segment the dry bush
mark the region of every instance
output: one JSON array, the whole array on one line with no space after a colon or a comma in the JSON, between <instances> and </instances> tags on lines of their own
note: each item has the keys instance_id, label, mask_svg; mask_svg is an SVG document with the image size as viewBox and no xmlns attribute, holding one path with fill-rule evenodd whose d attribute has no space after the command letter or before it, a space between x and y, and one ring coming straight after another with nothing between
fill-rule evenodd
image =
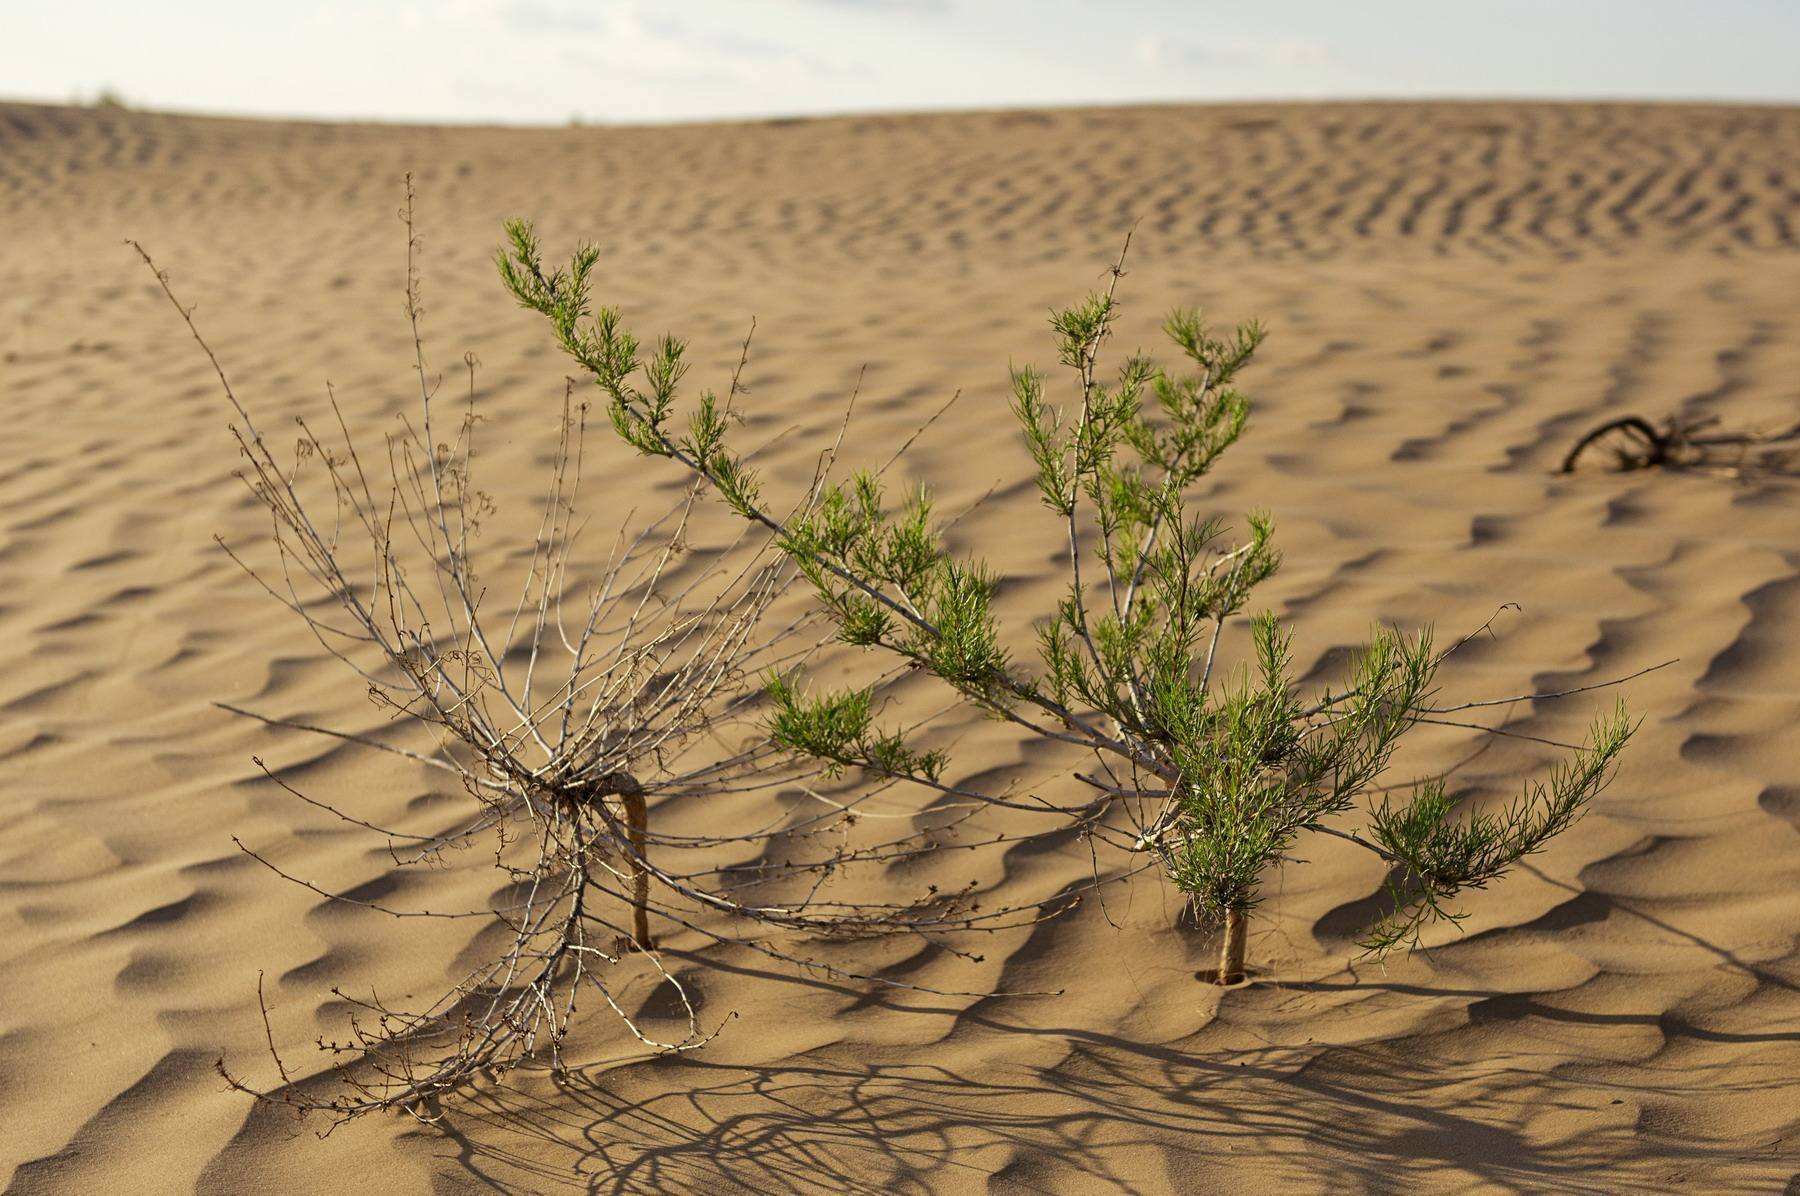
<instances>
[{"instance_id":1,"label":"dry bush","mask_svg":"<svg viewBox=\"0 0 1800 1196\"><path fill-rule=\"evenodd\" d=\"M422 748L226 706L272 727L332 737L454 777L468 804L447 832L425 835L388 828L269 777L296 798L382 840L397 869L427 869L469 858L458 851L484 841L504 886L488 909L409 909L332 892L240 842L239 847L277 874L322 896L397 918L467 919L504 928L497 947L428 1004L407 1009L333 990L354 1009L344 1038L319 1044L329 1057L323 1074L300 1077L268 1037L280 1083L262 1090L220 1068L233 1088L340 1119L393 1108L433 1121L441 1094L539 1055L558 1069L577 1006L604 1003L641 1043L660 1051L689 1051L713 1038L729 1013L707 1026L654 940L658 925L707 944L739 946L805 970L903 988L923 987L865 975L824 958L819 943L880 934L914 934L966 956L946 935L1013 925L1035 912L977 908L966 890L877 902L840 899L834 879L860 866L875 872L953 841L979 847L962 829L968 815L867 817L876 788L836 801L813 786L820 767L797 765L762 730L762 674L804 662L818 646L806 618L771 618L794 570L759 527L702 548L692 543L697 484L663 517L618 533L601 560L581 552L579 496L589 473L588 407L564 394L529 558L507 604L479 564L506 554L480 544L494 502L476 481L482 419L474 358L466 358L453 396L429 366L423 335L411 178L406 198L407 306L417 393L410 412L374 446L350 427L332 394L333 429L322 434L301 418L292 460L279 457L149 254L135 247L209 359L233 413L243 481L271 519L272 562L232 557L396 723L430 732ZM630 964L626 979L651 971L685 1011L684 1033L659 1041L633 1020L608 977ZM661 826L658 808L687 798L706 802L700 831ZM827 454L804 502L817 501L831 462ZM759 791L800 796L800 803L742 800ZM740 392L735 376L722 418Z\"/></svg>"}]
</instances>

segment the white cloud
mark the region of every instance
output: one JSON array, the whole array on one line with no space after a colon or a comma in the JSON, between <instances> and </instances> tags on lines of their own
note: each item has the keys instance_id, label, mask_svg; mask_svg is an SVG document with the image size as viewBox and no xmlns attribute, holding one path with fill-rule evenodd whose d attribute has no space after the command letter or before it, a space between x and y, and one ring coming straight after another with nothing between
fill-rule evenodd
<instances>
[{"instance_id":1,"label":"white cloud","mask_svg":"<svg viewBox=\"0 0 1800 1196\"><path fill-rule=\"evenodd\" d=\"M679 65L687 72L723 67L738 73L756 67L799 67L814 70L826 67L826 61L781 42L736 29L691 26L672 17L662 5L644 4L643 0L622 0L600 7L571 0L509 0L503 17L510 30L527 34L555 34L567 39L567 48L646 65Z\"/></svg>"},{"instance_id":2,"label":"white cloud","mask_svg":"<svg viewBox=\"0 0 1800 1196\"><path fill-rule=\"evenodd\" d=\"M1289 69L1324 66L1330 63L1331 55L1324 43L1300 38L1272 38L1225 35L1199 40L1173 39L1151 34L1139 40L1137 49L1140 62L1153 69L1172 69L1210 67L1248 69Z\"/></svg>"},{"instance_id":3,"label":"white cloud","mask_svg":"<svg viewBox=\"0 0 1800 1196\"><path fill-rule=\"evenodd\" d=\"M678 18L671 7L651 0L444 0L464 38L473 34L490 40L494 51L483 61L493 69L460 71L453 81L458 100L544 119L569 111L588 118L662 118L700 106L745 107L740 97L803 93L845 73L848 68L831 46L796 46L784 38L782 29L765 36L766 21L712 20L701 23ZM516 75L521 62L532 63L529 83Z\"/></svg>"},{"instance_id":4,"label":"white cloud","mask_svg":"<svg viewBox=\"0 0 1800 1196\"><path fill-rule=\"evenodd\" d=\"M619 24L630 22L635 16L630 5L604 8L593 4L572 3L568 0L510 0L500 11L499 15L507 27L517 32L529 34L585 34L614 32Z\"/></svg>"},{"instance_id":5,"label":"white cloud","mask_svg":"<svg viewBox=\"0 0 1800 1196\"><path fill-rule=\"evenodd\" d=\"M917 14L949 12L950 6L948 0L806 0L809 4L838 9Z\"/></svg>"},{"instance_id":6,"label":"white cloud","mask_svg":"<svg viewBox=\"0 0 1800 1196\"><path fill-rule=\"evenodd\" d=\"M840 68L832 61L781 42L729 28L697 28L681 22L659 6L635 0L620 0L602 7L573 0L507 0L499 14L508 31L527 36L555 36L566 55L575 60L601 64L633 74L670 78L725 78L753 81L776 74L827 75Z\"/></svg>"}]
</instances>

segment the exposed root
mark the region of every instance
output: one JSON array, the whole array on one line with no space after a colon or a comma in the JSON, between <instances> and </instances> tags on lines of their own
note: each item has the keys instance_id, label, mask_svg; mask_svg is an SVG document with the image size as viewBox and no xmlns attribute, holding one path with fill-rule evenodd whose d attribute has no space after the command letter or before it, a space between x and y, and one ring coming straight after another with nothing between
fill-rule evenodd
<instances>
[{"instance_id":1,"label":"exposed root","mask_svg":"<svg viewBox=\"0 0 1800 1196\"><path fill-rule=\"evenodd\" d=\"M1775 432L1708 432L1720 422L1714 417L1692 421L1672 416L1659 426L1640 416L1630 415L1606 421L1583 434L1565 455L1559 472L1574 473L1584 457L1602 456L1613 471L1624 472L1658 467L1716 473L1737 478L1753 473L1792 473L1794 450L1777 447L1800 440L1800 423Z\"/></svg>"}]
</instances>

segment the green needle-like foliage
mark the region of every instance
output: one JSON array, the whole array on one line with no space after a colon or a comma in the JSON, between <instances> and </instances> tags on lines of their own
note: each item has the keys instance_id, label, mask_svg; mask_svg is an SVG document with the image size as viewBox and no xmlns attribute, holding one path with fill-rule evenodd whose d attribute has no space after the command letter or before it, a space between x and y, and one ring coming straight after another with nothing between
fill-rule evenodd
<instances>
[{"instance_id":1,"label":"green needle-like foliage","mask_svg":"<svg viewBox=\"0 0 1800 1196\"><path fill-rule=\"evenodd\" d=\"M1446 904L1465 890L1482 887L1572 824L1607 781L1633 727L1622 708L1598 721L1587 743L1499 814L1465 813L1438 781L1418 784L1406 800L1371 803L1404 732L1447 711L1434 705L1434 678L1445 657L1429 636L1377 628L1341 690L1303 700L1293 682L1290 634L1269 614L1253 617L1254 658L1230 680L1215 669L1221 630L1281 564L1268 514L1251 511L1235 543L1222 519L1190 511L1190 493L1246 430L1251 402L1236 384L1266 336L1253 321L1221 333L1192 308L1172 311L1162 329L1179 356L1171 366L1137 353L1105 372L1099 356L1115 325L1122 255L1107 289L1051 315L1050 326L1073 400L1065 409L1051 400L1047 376L1029 367L1011 372L1011 406L1035 465L1038 492L1067 540L1068 589L1037 621L1035 668L1010 660L992 603L995 583L981 562L950 554L933 528L928 494L890 504L875 473L814 487L791 518L770 513L752 473L730 447L730 418L711 391L700 395L684 436L670 430L683 344L665 336L647 361L614 308L589 309L595 252L581 248L566 269L546 272L530 225L510 223L500 274L519 303L548 317L559 343L606 394L618 434L644 453L674 459L704 478L737 513L769 528L812 585L844 642L890 655L1028 734L1091 751L1098 767L1078 776L1086 801L1025 807L1080 818L1098 842L1157 857L1199 913L1227 926L1220 980L1242 974L1243 919L1257 904L1263 880L1305 833L1323 833L1365 848L1389 865L1393 908L1363 943L1374 953L1414 944L1428 923L1460 917ZM945 784L943 756L911 749L898 732L876 731L873 689L807 695L789 679L774 678L772 736L783 747L826 763L1010 806L1018 803ZM1339 825L1363 812L1362 832Z\"/></svg>"},{"instance_id":2,"label":"green needle-like foliage","mask_svg":"<svg viewBox=\"0 0 1800 1196\"><path fill-rule=\"evenodd\" d=\"M788 679L776 675L769 680L768 691L777 706L768 728L777 745L824 762L828 775L837 775L846 766L871 766L888 776L917 777L936 783L946 762L941 753L912 751L898 734L880 732L873 727L874 694L869 688L836 691L816 699L798 693Z\"/></svg>"}]
</instances>

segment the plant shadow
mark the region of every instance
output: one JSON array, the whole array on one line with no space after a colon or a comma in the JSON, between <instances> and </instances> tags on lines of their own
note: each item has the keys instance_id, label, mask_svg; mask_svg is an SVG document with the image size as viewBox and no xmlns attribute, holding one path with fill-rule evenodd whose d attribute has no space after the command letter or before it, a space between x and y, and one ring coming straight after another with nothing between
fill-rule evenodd
<instances>
[{"instance_id":1,"label":"plant shadow","mask_svg":"<svg viewBox=\"0 0 1800 1196\"><path fill-rule=\"evenodd\" d=\"M1060 1057L1054 1066L1006 1068L861 1060L839 1046L770 1066L680 1059L487 1089L461 1105L442 1127L457 1150L446 1160L462 1181L484 1188L633 1193L697 1192L896 1193L1001 1189L1011 1191L1204 1190L1248 1173L1272 1189L1299 1191L1437 1190L1443 1186L1595 1193L1619 1191L1621 1161L1713 1171L1744 1158L1741 1143L1645 1146L1625 1113L1604 1116L1604 1107L1647 1095L1643 1088L1621 1089L1596 1113L1592 1094L1540 1084L1544 1071L1516 1053L1493 1063L1459 1064L1411 1059L1405 1049L1307 1046L1195 1053L1076 1028L1015 1025L966 1012L958 1016L959 1033L1043 1038ZM1547 1142L1530 1140L1519 1128L1531 1115L1555 1103L1595 1118L1593 1129ZM1528 1001L1492 1007L1492 1016L1535 1017L1546 1010ZM1671 1070L1665 1096L1705 1083Z\"/></svg>"}]
</instances>

